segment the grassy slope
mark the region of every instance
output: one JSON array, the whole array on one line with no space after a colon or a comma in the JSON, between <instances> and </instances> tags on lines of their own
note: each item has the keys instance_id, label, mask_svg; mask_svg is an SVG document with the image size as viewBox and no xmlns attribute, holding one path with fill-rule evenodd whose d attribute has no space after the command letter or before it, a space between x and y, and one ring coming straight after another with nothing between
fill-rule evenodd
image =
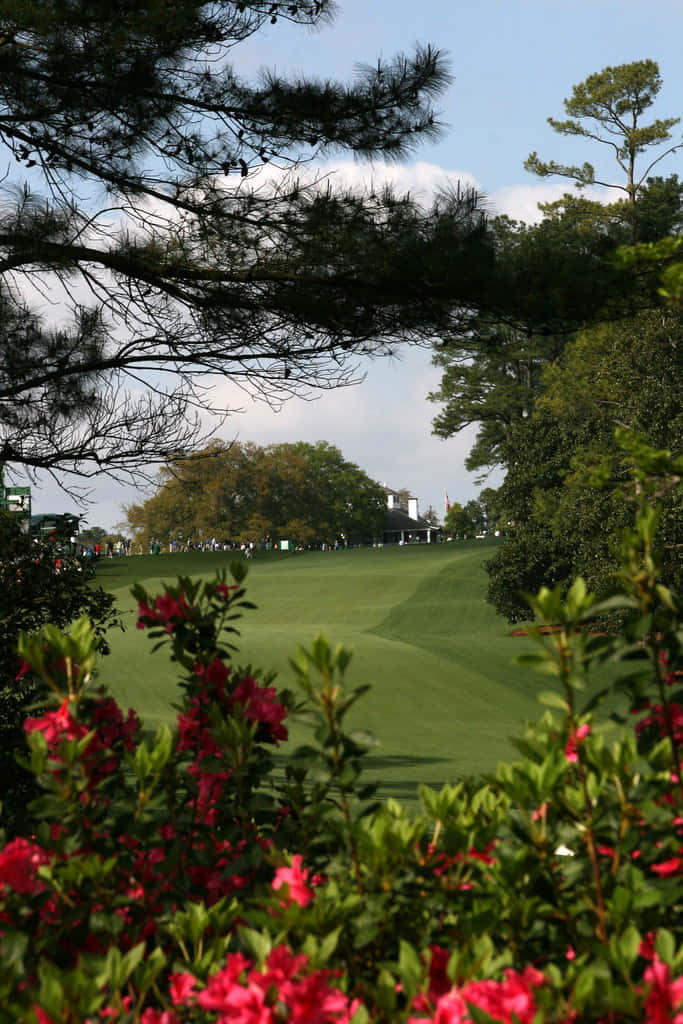
<instances>
[{"instance_id":1,"label":"grassy slope","mask_svg":"<svg viewBox=\"0 0 683 1024\"><path fill-rule=\"evenodd\" d=\"M320 630L355 650L348 683L372 683L372 690L357 706L354 722L374 731L382 742L372 759L386 792L410 798L418 781L437 784L463 773L488 770L513 753L506 737L517 732L523 720L536 717L540 710L534 694L549 682L511 663L528 641L510 638L509 629L484 602L485 575L480 565L488 551L482 543L311 553L255 559L248 580L250 597L259 607L244 620L240 662L279 670L282 685L292 685L288 661L298 644L306 645ZM172 716L174 672L162 651L151 657L144 634L134 629L134 604L126 590L135 577L152 589L161 572L167 580L180 572L194 575L231 560L228 556L178 555L134 558L106 563L99 570L99 583L116 592L129 620L126 633L113 635L113 655L105 661L102 675L123 706L134 705L150 724Z\"/></svg>"}]
</instances>

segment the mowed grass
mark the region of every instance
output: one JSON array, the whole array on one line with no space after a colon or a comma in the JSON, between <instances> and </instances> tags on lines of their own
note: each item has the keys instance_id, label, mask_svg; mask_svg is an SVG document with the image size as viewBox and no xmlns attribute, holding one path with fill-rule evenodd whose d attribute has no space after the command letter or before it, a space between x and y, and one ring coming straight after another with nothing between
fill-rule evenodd
<instances>
[{"instance_id":1,"label":"mowed grass","mask_svg":"<svg viewBox=\"0 0 683 1024\"><path fill-rule=\"evenodd\" d=\"M380 780L382 793L412 800L420 781L435 786L462 775L487 771L516 754L508 739L542 712L536 694L549 686L549 680L513 663L516 656L529 648L530 640L510 636L511 628L485 603L486 575L481 565L492 553L492 544L477 542L273 555L254 558L247 579L248 596L259 608L241 619L238 664L278 670L280 685L295 687L289 660L299 645L306 647L319 632L355 651L346 680L349 686L369 683L372 687L351 712L350 725L374 731L381 744L372 753L372 773ZM134 706L149 727L174 718L172 704L177 698L175 669L162 649L153 655L144 631L135 630L135 605L128 588L138 579L153 593L162 579L170 582L178 574L206 576L234 559L230 554L189 554L109 560L98 568L98 583L116 594L126 622L126 632L112 632L112 655L104 660L101 677L124 707ZM303 725L293 730L294 742L307 739Z\"/></svg>"}]
</instances>

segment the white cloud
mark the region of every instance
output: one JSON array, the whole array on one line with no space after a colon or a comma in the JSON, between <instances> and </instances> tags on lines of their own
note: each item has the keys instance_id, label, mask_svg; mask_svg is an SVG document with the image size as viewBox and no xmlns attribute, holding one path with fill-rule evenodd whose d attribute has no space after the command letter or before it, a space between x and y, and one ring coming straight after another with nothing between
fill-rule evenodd
<instances>
[{"instance_id":1,"label":"white cloud","mask_svg":"<svg viewBox=\"0 0 683 1024\"><path fill-rule=\"evenodd\" d=\"M380 188L385 184L392 184L399 193L409 192L417 198L428 202L439 189L454 187L459 183L464 187L471 187L481 191L481 187L473 175L466 171L457 169L447 169L432 163L420 161L409 164L394 164L378 161L369 164L351 161L340 161L333 163L316 165L316 169L325 175L329 175L332 182L358 188Z\"/></svg>"},{"instance_id":2,"label":"white cloud","mask_svg":"<svg viewBox=\"0 0 683 1024\"><path fill-rule=\"evenodd\" d=\"M496 191L491 197L492 212L507 215L513 219L532 224L537 223L542 219L542 214L538 207L538 203L548 203L560 199L564 194L569 193L591 200L604 203L614 201L614 196L609 194L605 188L589 187L579 191L567 180L554 183L543 183L510 185Z\"/></svg>"}]
</instances>

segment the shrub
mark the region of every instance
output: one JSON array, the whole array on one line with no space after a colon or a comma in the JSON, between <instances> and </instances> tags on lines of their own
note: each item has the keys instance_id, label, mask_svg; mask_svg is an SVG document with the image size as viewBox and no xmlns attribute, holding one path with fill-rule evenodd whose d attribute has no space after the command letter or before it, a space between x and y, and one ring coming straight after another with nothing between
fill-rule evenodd
<instances>
[{"instance_id":1,"label":"shrub","mask_svg":"<svg viewBox=\"0 0 683 1024\"><path fill-rule=\"evenodd\" d=\"M3 514L0 518L0 699L0 801L2 805L2 824L9 833L15 834L31 827L26 811L28 803L38 792L33 775L17 766L16 756L25 752L23 723L30 709L45 694L40 679L27 675L17 678L19 664L16 653L20 632L36 630L48 622L65 629L80 615L87 615L94 627L100 653L107 653L106 630L117 622L113 597L92 583L90 566L51 543L32 539L20 531L15 517Z\"/></svg>"},{"instance_id":2,"label":"shrub","mask_svg":"<svg viewBox=\"0 0 683 1024\"><path fill-rule=\"evenodd\" d=\"M51 627L21 641L21 656L52 688L53 708L25 723L31 764L44 793L34 804L35 835L15 838L0 851L0 1017L61 1024L93 1022L285 1024L463 1022L678 1021L683 1003L683 797L680 773L683 736L679 598L661 584L653 546L658 516L646 502L649 476L682 468L661 453L641 452L641 502L635 529L625 537L620 591L598 605L578 579L566 596L544 588L533 600L538 650L523 661L555 677L558 687L540 696L549 709L517 742L522 758L485 780L463 779L438 791L420 788L421 812L412 814L393 799L379 806L361 774L371 735L347 731L344 717L365 689L345 686L350 653L320 637L291 662L303 699L277 689L256 670L232 664L237 617L247 609L243 564L233 566L234 582L181 580L154 598L138 586L139 626L170 651L182 674L177 729L160 728L153 742L142 737L133 711L125 715L93 685L97 640L85 620L66 635ZM582 695L591 668L609 657L623 660L627 670L612 689L613 716L601 719ZM276 772L272 752L284 739L290 714L304 715L313 728L312 740L286 757L284 771ZM618 606L626 617L620 637L593 636L586 624Z\"/></svg>"}]
</instances>

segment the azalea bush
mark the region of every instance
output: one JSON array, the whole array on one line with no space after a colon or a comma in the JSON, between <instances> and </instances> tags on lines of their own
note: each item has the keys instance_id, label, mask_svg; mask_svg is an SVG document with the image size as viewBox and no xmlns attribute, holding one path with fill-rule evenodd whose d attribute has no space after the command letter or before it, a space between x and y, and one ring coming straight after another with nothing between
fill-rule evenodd
<instances>
[{"instance_id":1,"label":"azalea bush","mask_svg":"<svg viewBox=\"0 0 683 1024\"><path fill-rule=\"evenodd\" d=\"M3 824L12 835L24 832L30 826L26 812L28 804L39 792L34 776L18 767L16 757L25 752L24 723L32 705L40 696L40 687L30 673L17 678L16 649L21 631L36 630L47 623L66 628L78 617L86 614L96 631L100 653L106 654L108 650L107 631L118 623L114 597L93 583L88 563L64 551L50 541L34 539L22 530L15 514L0 512L0 797L4 809Z\"/></svg>"},{"instance_id":2,"label":"azalea bush","mask_svg":"<svg viewBox=\"0 0 683 1024\"><path fill-rule=\"evenodd\" d=\"M47 706L26 721L27 761L42 791L32 806L33 835L11 839L0 850L0 1018L49 1024L229 1022L264 1024L520 1022L627 1021L661 1024L683 1020L683 832L681 642L680 598L660 584L654 497L679 476L683 465L641 445L636 452L638 502L635 526L623 540L621 579L610 600L597 603L578 579L564 600L558 589L533 596L535 652L522 659L555 681L540 697L547 710L517 741L521 757L485 779L464 778L437 791L421 786L419 812L410 811L392 799L379 804L362 771L374 737L350 726L348 715L366 688L347 686L351 654L320 637L291 661L296 690L284 691L258 669L236 663L239 617L250 611L242 563L212 581L181 580L154 597L138 586L139 626L178 665L179 689L177 724L146 738L133 711L124 712L96 685L97 637L85 619L65 634L50 626L20 641L23 663L51 696ZM591 683L594 669L610 659L622 665L617 681L599 693ZM310 743L283 748L293 716L309 725ZM604 636L596 624L618 612L624 625L618 636Z\"/></svg>"}]
</instances>

